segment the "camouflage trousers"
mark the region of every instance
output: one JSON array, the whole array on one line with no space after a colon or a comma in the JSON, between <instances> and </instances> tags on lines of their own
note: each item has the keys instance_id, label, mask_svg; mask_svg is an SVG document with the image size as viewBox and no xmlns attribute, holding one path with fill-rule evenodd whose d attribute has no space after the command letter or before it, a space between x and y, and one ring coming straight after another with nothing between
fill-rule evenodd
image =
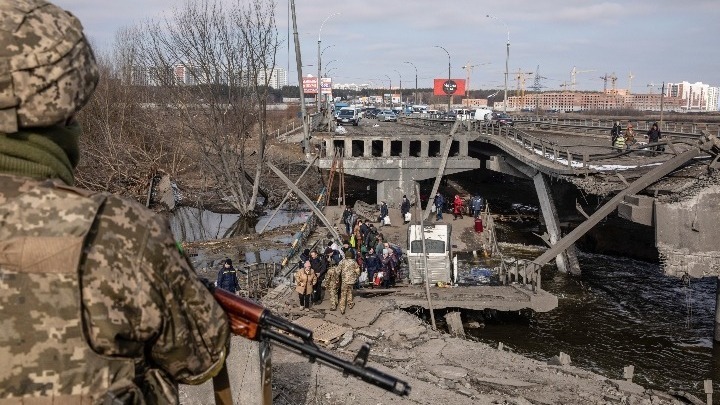
<instances>
[{"instance_id":1,"label":"camouflage trousers","mask_svg":"<svg viewBox=\"0 0 720 405\"><path fill-rule=\"evenodd\" d=\"M337 280L328 279L326 282L326 287L325 296L326 300L329 297L331 305L331 308L337 308L338 304L338 294L339 284Z\"/></svg>"},{"instance_id":2,"label":"camouflage trousers","mask_svg":"<svg viewBox=\"0 0 720 405\"><path fill-rule=\"evenodd\" d=\"M353 285L343 285L341 289L340 301L339 306L342 313L346 310L346 307L351 308L354 306L353 297Z\"/></svg>"}]
</instances>

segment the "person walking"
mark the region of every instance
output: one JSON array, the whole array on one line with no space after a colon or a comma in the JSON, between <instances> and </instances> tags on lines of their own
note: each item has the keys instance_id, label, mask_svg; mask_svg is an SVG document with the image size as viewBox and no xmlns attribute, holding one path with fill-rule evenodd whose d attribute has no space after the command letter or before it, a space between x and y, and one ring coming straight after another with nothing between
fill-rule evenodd
<instances>
[{"instance_id":1,"label":"person walking","mask_svg":"<svg viewBox=\"0 0 720 405\"><path fill-rule=\"evenodd\" d=\"M326 298L329 297L330 301L330 310L333 311L337 310L340 294L340 283L341 279L340 268L339 264L329 267L326 273L325 282L326 286L325 290ZM342 263L342 260L339 262Z\"/></svg>"},{"instance_id":2,"label":"person walking","mask_svg":"<svg viewBox=\"0 0 720 405\"><path fill-rule=\"evenodd\" d=\"M78 18L65 10L45 0L0 1L0 15L4 28L0 32L3 54L3 116L0 120L0 241L8 254L0 254L0 272L3 276L0 315L4 325L0 337L4 372L0 373L0 403L68 404L91 403L178 403L178 384L202 384L220 371L227 355L230 327L227 316L179 250L166 219L135 202L107 193L75 188L75 170L82 152L78 141L82 131L74 116L91 97L100 78L94 55Z\"/></svg>"},{"instance_id":3,"label":"person walking","mask_svg":"<svg viewBox=\"0 0 720 405\"><path fill-rule=\"evenodd\" d=\"M443 219L443 212L445 204L445 199L443 195L441 193L437 193L434 198L433 204L435 205L436 209L436 221L439 221Z\"/></svg>"},{"instance_id":4,"label":"person walking","mask_svg":"<svg viewBox=\"0 0 720 405\"><path fill-rule=\"evenodd\" d=\"M612 126L611 133L611 145L614 146L618 137L622 132L622 129L619 123L619 121L614 121L613 128Z\"/></svg>"},{"instance_id":5,"label":"person walking","mask_svg":"<svg viewBox=\"0 0 720 405\"><path fill-rule=\"evenodd\" d=\"M341 281L339 306L341 314L345 314L346 308L351 310L354 306L353 297L353 288L357 281L360 274L360 268L355 258L354 252L348 252L345 259L340 262L339 269Z\"/></svg>"},{"instance_id":6,"label":"person walking","mask_svg":"<svg viewBox=\"0 0 720 405\"><path fill-rule=\"evenodd\" d=\"M635 135L632 123L628 123L624 134L625 142L626 149L631 149L637 142L635 138Z\"/></svg>"},{"instance_id":7,"label":"person walking","mask_svg":"<svg viewBox=\"0 0 720 405\"><path fill-rule=\"evenodd\" d=\"M234 294L241 289L238 281L236 269L233 267L231 259L227 258L223 261L223 264L221 268L218 272L216 284L217 287L230 292Z\"/></svg>"},{"instance_id":8,"label":"person walking","mask_svg":"<svg viewBox=\"0 0 720 405\"><path fill-rule=\"evenodd\" d=\"M653 124L649 130L648 129L647 135L649 143L655 143L659 142L662 137L661 131L659 130L657 122ZM650 148L653 152L654 156L658 150L659 152L661 145L655 145Z\"/></svg>"},{"instance_id":9,"label":"person walking","mask_svg":"<svg viewBox=\"0 0 720 405\"><path fill-rule=\"evenodd\" d=\"M406 224L410 222L409 216L411 204L406 195L403 195L401 205L401 214L403 218L403 224Z\"/></svg>"},{"instance_id":10,"label":"person walking","mask_svg":"<svg viewBox=\"0 0 720 405\"><path fill-rule=\"evenodd\" d=\"M346 230L346 234L349 236L351 234L353 223L353 213L349 206L346 206L344 211L343 212L342 216L342 220L345 225Z\"/></svg>"},{"instance_id":11,"label":"person walking","mask_svg":"<svg viewBox=\"0 0 720 405\"><path fill-rule=\"evenodd\" d=\"M481 213L483 208L484 202L483 198L481 196L477 195L472 199L472 205L473 215L476 219Z\"/></svg>"},{"instance_id":12,"label":"person walking","mask_svg":"<svg viewBox=\"0 0 720 405\"><path fill-rule=\"evenodd\" d=\"M314 287L312 300L314 304L320 304L322 301L322 283L326 275L328 264L325 258L325 254L319 255L317 251L313 250L310 254L310 259L311 267L315 273L317 277L317 281Z\"/></svg>"},{"instance_id":13,"label":"person walking","mask_svg":"<svg viewBox=\"0 0 720 405\"><path fill-rule=\"evenodd\" d=\"M312 295L314 287L317 282L317 277L313 269L312 269L310 261L305 261L303 268L298 270L295 275L296 292L298 293L300 306L305 310L309 310L312 300Z\"/></svg>"},{"instance_id":14,"label":"person walking","mask_svg":"<svg viewBox=\"0 0 720 405\"><path fill-rule=\"evenodd\" d=\"M385 201L381 201L380 208L380 226L385 226L386 224L386 218L387 218L389 214L389 210L387 205ZM389 224L389 220L387 224L388 226Z\"/></svg>"},{"instance_id":15,"label":"person walking","mask_svg":"<svg viewBox=\"0 0 720 405\"><path fill-rule=\"evenodd\" d=\"M463 218L463 202L459 195L455 195L453 203L453 210L454 220L458 219L458 215L462 220Z\"/></svg>"}]
</instances>

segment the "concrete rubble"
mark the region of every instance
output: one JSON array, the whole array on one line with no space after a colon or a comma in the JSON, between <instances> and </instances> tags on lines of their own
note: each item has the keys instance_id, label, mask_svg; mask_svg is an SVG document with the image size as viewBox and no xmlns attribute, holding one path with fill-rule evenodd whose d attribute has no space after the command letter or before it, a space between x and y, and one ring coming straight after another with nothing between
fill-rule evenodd
<instances>
[{"instance_id":1,"label":"concrete rubble","mask_svg":"<svg viewBox=\"0 0 720 405\"><path fill-rule=\"evenodd\" d=\"M354 378L343 378L341 373L325 365L312 363L297 354L276 348L272 352L274 404L372 405L385 404L556 404L678 404L684 403L666 393L646 389L630 381L610 379L568 364L569 358L561 352L556 365L527 358L507 350L499 350L486 344L456 337L433 329L419 318L396 307L391 300L377 299L357 299L355 306L343 315L325 308L325 302L310 311L310 317L351 329L325 345L326 349L350 362L365 341L372 345L368 365L406 381L411 385L412 391L408 397L402 398ZM230 359L231 380L235 381L234 390L238 404L261 404L260 398L248 398L248 393L260 391L248 385L259 384L259 367L251 349L234 341L233 349L246 350L239 357L236 352ZM275 301L263 303L274 312L293 320L307 319L308 312L299 310L295 295L289 286L280 286ZM207 383L198 387L181 386L181 404L213 404L211 384ZM323 340L316 333L316 341ZM255 378L247 378L254 372ZM247 393L244 397L238 391Z\"/></svg>"}]
</instances>

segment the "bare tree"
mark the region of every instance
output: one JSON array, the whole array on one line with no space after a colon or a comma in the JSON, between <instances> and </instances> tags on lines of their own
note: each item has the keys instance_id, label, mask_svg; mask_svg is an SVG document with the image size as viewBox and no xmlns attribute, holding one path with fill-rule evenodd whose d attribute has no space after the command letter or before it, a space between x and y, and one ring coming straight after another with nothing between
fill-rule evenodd
<instances>
[{"instance_id":1,"label":"bare tree","mask_svg":"<svg viewBox=\"0 0 720 405\"><path fill-rule=\"evenodd\" d=\"M146 22L137 32L139 63L151 75L151 79L163 92L163 102L156 105L166 114L175 116L178 123L200 149L203 169L214 180L217 191L244 216L254 212L259 191L267 137L267 101L270 73L275 67L275 56L279 45L275 22L275 2L266 0L254 0L246 4L238 1L227 8L218 0L196 0L186 2L163 20ZM251 177L252 168L246 165L250 154L248 138L252 136L258 136L256 166Z\"/></svg>"},{"instance_id":2,"label":"bare tree","mask_svg":"<svg viewBox=\"0 0 720 405\"><path fill-rule=\"evenodd\" d=\"M139 73L133 70L137 53L132 40L136 34L131 28L118 31L113 54L96 54L101 78L93 97L78 116L84 134L81 140L83 153L77 175L77 182L84 187L126 195L140 201L144 200L149 179L159 169L165 169L175 176L188 168L187 152L160 122L154 112L147 108L148 87L134 85L133 81Z\"/></svg>"}]
</instances>

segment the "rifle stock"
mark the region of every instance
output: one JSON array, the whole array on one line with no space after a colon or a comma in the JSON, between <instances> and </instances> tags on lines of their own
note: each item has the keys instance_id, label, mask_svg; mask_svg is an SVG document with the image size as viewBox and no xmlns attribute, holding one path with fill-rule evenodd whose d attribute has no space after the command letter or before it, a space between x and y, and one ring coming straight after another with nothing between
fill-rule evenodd
<instances>
[{"instance_id":1,"label":"rifle stock","mask_svg":"<svg viewBox=\"0 0 720 405\"><path fill-rule=\"evenodd\" d=\"M311 362L319 361L336 369L342 371L344 376L352 375L364 381L401 396L410 395L410 386L405 382L376 369L366 366L369 349L368 343L363 346L352 362L347 361L321 349L313 342L312 331L271 313L268 309L254 302L213 286L206 281L205 283L218 303L225 311L228 316L232 333L254 341L266 339L275 344L304 356ZM296 339L272 329L276 328L300 339Z\"/></svg>"}]
</instances>

